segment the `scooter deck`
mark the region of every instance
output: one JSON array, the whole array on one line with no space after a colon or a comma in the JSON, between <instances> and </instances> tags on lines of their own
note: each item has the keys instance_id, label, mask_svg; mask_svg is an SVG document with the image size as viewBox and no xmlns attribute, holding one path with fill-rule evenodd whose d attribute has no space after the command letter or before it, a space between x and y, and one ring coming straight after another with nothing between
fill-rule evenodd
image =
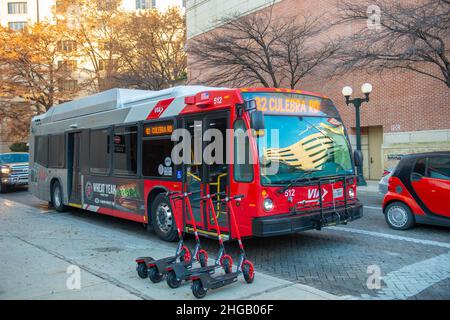
<instances>
[{"instance_id":1,"label":"scooter deck","mask_svg":"<svg viewBox=\"0 0 450 320\"><path fill-rule=\"evenodd\" d=\"M177 260L178 256L169 256L171 257L166 257L161 259L155 260L153 258L149 257L144 257L136 259L137 262L142 261L140 262L145 262L148 268L155 267L157 268L159 273L165 274L166 272L166 268L172 264Z\"/></svg>"},{"instance_id":2,"label":"scooter deck","mask_svg":"<svg viewBox=\"0 0 450 320\"><path fill-rule=\"evenodd\" d=\"M192 268L192 264L188 265L187 265L182 262L178 263L176 263L169 266L167 271L173 270L175 273L177 278L183 280L189 280L192 274L208 273L211 274L215 272L215 269L220 267L216 265L206 266L207 267Z\"/></svg>"},{"instance_id":3,"label":"scooter deck","mask_svg":"<svg viewBox=\"0 0 450 320\"><path fill-rule=\"evenodd\" d=\"M191 278L192 280L199 279L201 280L202 284L205 289L214 289L222 287L235 282L238 280L238 275L239 277L240 272L231 272L233 273L224 274L216 277L212 277L210 273L206 273L196 274L192 275Z\"/></svg>"}]
</instances>

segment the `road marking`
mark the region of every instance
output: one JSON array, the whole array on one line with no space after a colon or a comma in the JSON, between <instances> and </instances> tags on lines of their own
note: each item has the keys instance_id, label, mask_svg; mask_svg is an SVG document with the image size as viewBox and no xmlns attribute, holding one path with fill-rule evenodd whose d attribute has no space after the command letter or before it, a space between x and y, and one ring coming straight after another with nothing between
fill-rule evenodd
<instances>
[{"instance_id":1,"label":"road marking","mask_svg":"<svg viewBox=\"0 0 450 320\"><path fill-rule=\"evenodd\" d=\"M382 210L382 207L370 206L368 206L364 205L364 208L378 210Z\"/></svg>"},{"instance_id":2,"label":"road marking","mask_svg":"<svg viewBox=\"0 0 450 320\"><path fill-rule=\"evenodd\" d=\"M375 296L364 294L360 296L356 296L344 297L350 299L387 300L399 299L404 300L416 295L437 283L450 277L450 252L415 263L408 265L381 277L385 285L385 287L377 291Z\"/></svg>"},{"instance_id":3,"label":"road marking","mask_svg":"<svg viewBox=\"0 0 450 320\"><path fill-rule=\"evenodd\" d=\"M395 240L406 241L424 245L438 246L443 248L450 249L450 243L443 242L430 240L424 240L415 238L400 236L389 234L371 231L346 227L341 227L335 226L330 228L331 230L335 230L347 232L372 236L380 237Z\"/></svg>"}]
</instances>

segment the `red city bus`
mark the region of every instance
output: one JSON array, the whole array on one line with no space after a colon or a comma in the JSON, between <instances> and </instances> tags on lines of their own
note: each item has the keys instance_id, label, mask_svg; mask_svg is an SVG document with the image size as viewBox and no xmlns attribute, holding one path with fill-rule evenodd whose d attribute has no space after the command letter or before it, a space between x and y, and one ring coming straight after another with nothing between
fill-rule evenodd
<instances>
[{"instance_id":1,"label":"red city bus","mask_svg":"<svg viewBox=\"0 0 450 320\"><path fill-rule=\"evenodd\" d=\"M220 192L231 195L244 194L244 198L236 204L235 210L238 227L243 237L281 235L346 223L362 217L362 206L356 195L355 162L360 161L360 153L352 154L345 128L335 107L329 98L320 94L296 90L263 88L235 89L194 86L186 86L157 91L114 89L52 107L47 113L33 118L31 126L30 149L30 190L36 196L51 203L60 212L70 206L144 223L153 229L161 239L172 241L178 239L174 220L182 221L186 232L192 232L192 222L181 208L172 208L164 192L179 191L194 192L190 197L199 234L210 237L216 236L213 220L199 197ZM215 200L217 217L225 239L234 238L224 203ZM213 156L213 161L206 161L201 156L208 153ZM184 161L175 161L174 155L179 155ZM178 132L189 133L180 139ZM188 152L179 146L191 146ZM222 155L222 161L216 161Z\"/></svg>"}]
</instances>

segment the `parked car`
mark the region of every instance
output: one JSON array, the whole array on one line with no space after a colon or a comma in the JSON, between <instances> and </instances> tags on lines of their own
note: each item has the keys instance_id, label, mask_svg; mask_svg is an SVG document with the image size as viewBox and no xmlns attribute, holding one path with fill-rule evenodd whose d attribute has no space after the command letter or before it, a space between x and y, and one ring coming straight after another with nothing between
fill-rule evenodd
<instances>
[{"instance_id":1,"label":"parked car","mask_svg":"<svg viewBox=\"0 0 450 320\"><path fill-rule=\"evenodd\" d=\"M388 168L390 169L385 169L379 183L379 192L384 195L388 192L388 183L389 179L392 175L393 172L395 168Z\"/></svg>"},{"instance_id":2,"label":"parked car","mask_svg":"<svg viewBox=\"0 0 450 320\"><path fill-rule=\"evenodd\" d=\"M28 185L29 162L29 153L18 153L4 153L0 154L0 192L7 192L10 187L24 185Z\"/></svg>"},{"instance_id":3,"label":"parked car","mask_svg":"<svg viewBox=\"0 0 450 320\"><path fill-rule=\"evenodd\" d=\"M417 223L447 226L450 226L450 152L433 152L431 153L425 153L409 155L402 158L392 173L388 183L388 191L383 200L383 211L385 215L386 221L391 228L398 230L405 230L412 227Z\"/></svg>"}]
</instances>

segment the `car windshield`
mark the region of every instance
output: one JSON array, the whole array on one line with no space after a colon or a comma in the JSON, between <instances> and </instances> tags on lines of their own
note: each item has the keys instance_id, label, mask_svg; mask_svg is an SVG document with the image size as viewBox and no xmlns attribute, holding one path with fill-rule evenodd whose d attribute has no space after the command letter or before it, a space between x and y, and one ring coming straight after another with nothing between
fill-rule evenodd
<instances>
[{"instance_id":1,"label":"car windshield","mask_svg":"<svg viewBox=\"0 0 450 320\"><path fill-rule=\"evenodd\" d=\"M353 169L348 142L344 130L343 124L337 118L323 117L289 116L265 115L265 134L258 138L258 150L261 166L261 179L264 184L280 184L289 183L292 179L313 178L346 174L353 174Z\"/></svg>"},{"instance_id":2,"label":"car windshield","mask_svg":"<svg viewBox=\"0 0 450 320\"><path fill-rule=\"evenodd\" d=\"M27 154L0 154L0 164L19 163L24 162L28 162L29 160L29 155Z\"/></svg>"}]
</instances>

